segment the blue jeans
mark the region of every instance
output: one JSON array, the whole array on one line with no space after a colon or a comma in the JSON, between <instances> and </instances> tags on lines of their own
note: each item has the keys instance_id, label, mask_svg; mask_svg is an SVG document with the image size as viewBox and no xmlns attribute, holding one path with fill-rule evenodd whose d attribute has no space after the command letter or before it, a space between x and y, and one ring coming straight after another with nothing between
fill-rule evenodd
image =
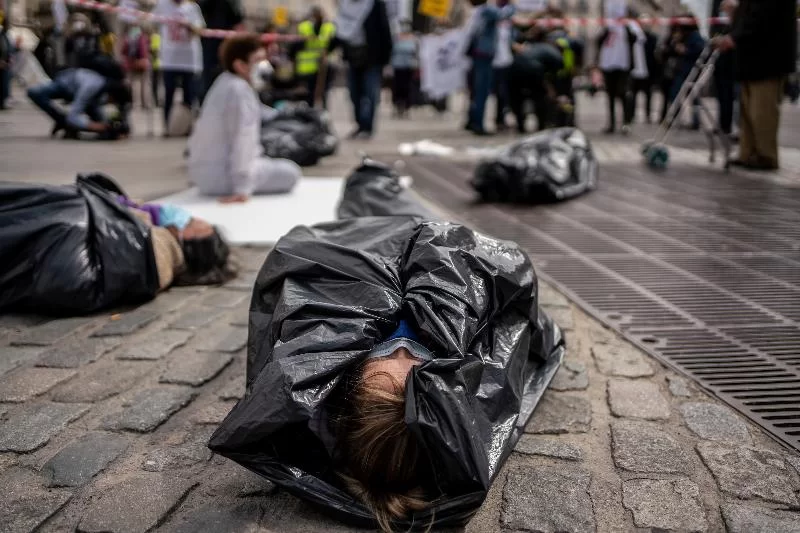
<instances>
[{"instance_id":1,"label":"blue jeans","mask_svg":"<svg viewBox=\"0 0 800 533\"><path fill-rule=\"evenodd\" d=\"M476 129L483 129L486 104L492 89L493 81L492 58L475 58L473 61L472 71L473 81L473 96L470 108L469 121L470 126Z\"/></svg>"},{"instance_id":2,"label":"blue jeans","mask_svg":"<svg viewBox=\"0 0 800 533\"><path fill-rule=\"evenodd\" d=\"M55 106L52 101L58 99L71 100L73 95L58 82L54 80L48 83L35 87L30 88L27 93L32 102L51 117L58 125L65 125L66 119L66 114ZM94 121L99 122L103 122L103 115L98 103L91 103L85 111L87 115Z\"/></svg>"},{"instance_id":3,"label":"blue jeans","mask_svg":"<svg viewBox=\"0 0 800 533\"><path fill-rule=\"evenodd\" d=\"M0 69L0 108L4 108L6 104L6 100L9 98L11 85L10 86L11 78L11 72L10 67L6 67L8 68Z\"/></svg>"},{"instance_id":4,"label":"blue jeans","mask_svg":"<svg viewBox=\"0 0 800 533\"><path fill-rule=\"evenodd\" d=\"M197 93L198 85L197 77L194 73L181 71L169 70L163 70L163 81L165 94L164 109L164 115L165 125L169 125L169 119L174 99L176 88L180 85L182 89L183 103L189 110L193 109Z\"/></svg>"},{"instance_id":5,"label":"blue jeans","mask_svg":"<svg viewBox=\"0 0 800 533\"><path fill-rule=\"evenodd\" d=\"M353 105L355 121L360 131L373 134L375 113L379 102L382 77L382 70L380 66L369 66L359 69L350 68L348 74L348 84L351 100Z\"/></svg>"}]
</instances>

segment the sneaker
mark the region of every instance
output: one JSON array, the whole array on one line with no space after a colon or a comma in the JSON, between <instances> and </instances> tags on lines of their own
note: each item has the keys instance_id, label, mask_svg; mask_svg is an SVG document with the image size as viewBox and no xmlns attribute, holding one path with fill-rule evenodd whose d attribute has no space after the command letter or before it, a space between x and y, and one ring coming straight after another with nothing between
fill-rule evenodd
<instances>
[{"instance_id":1,"label":"sneaker","mask_svg":"<svg viewBox=\"0 0 800 533\"><path fill-rule=\"evenodd\" d=\"M622 134L628 136L626 135L630 135L631 131L631 129L630 125L626 125L628 124L622 126L621 131Z\"/></svg>"},{"instance_id":2,"label":"sneaker","mask_svg":"<svg viewBox=\"0 0 800 533\"><path fill-rule=\"evenodd\" d=\"M493 133L488 131L483 128L472 128L474 129L470 130L474 135L483 137L495 135Z\"/></svg>"},{"instance_id":3,"label":"sneaker","mask_svg":"<svg viewBox=\"0 0 800 533\"><path fill-rule=\"evenodd\" d=\"M616 133L616 128L612 126L609 126L602 131L602 133L608 135Z\"/></svg>"}]
</instances>

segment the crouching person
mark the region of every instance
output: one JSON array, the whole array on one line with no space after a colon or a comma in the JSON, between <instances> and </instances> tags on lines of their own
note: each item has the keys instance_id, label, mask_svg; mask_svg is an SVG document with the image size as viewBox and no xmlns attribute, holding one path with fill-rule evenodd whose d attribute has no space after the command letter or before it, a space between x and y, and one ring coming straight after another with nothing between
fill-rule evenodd
<instances>
[{"instance_id":1,"label":"crouching person","mask_svg":"<svg viewBox=\"0 0 800 533\"><path fill-rule=\"evenodd\" d=\"M65 138L78 139L80 131L97 133L99 137L112 140L127 136L130 132L127 120L127 113L132 100L131 91L124 80L105 76L97 71L86 68L69 68L58 73L53 80L28 90L28 96L36 105L53 119L54 125L50 134L54 136L63 130ZM113 119L106 118L101 107L106 102L114 104L119 108L118 116ZM67 114L54 104L53 100L61 100L71 103Z\"/></svg>"},{"instance_id":2,"label":"crouching person","mask_svg":"<svg viewBox=\"0 0 800 533\"><path fill-rule=\"evenodd\" d=\"M220 53L225 72L217 78L205 98L200 116L189 142L189 169L190 179L203 195L216 196L224 203L247 201L251 195L285 193L293 188L301 176L301 168L291 160L263 157L263 148L260 141L261 117L266 110L259 100L253 86L257 77L257 65L266 58L266 51L257 37L240 36L227 39L222 45Z\"/></svg>"}]
</instances>

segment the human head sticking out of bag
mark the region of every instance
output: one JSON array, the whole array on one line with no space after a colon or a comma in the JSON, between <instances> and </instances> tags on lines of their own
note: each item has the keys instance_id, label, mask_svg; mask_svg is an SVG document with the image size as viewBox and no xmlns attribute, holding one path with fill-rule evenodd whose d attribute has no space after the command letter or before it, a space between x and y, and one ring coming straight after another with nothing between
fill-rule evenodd
<instances>
[{"instance_id":1,"label":"human head sticking out of bag","mask_svg":"<svg viewBox=\"0 0 800 533\"><path fill-rule=\"evenodd\" d=\"M375 347L353 374L345 392L345 405L339 417L338 429L340 450L343 463L340 474L348 490L370 508L383 531L392 531L392 521L407 519L411 513L428 507L431 503L423 482L432 479L430 460L405 423L405 383L412 368L433 358L431 352L420 343L412 329L403 321L389 339Z\"/></svg>"},{"instance_id":2,"label":"human head sticking out of bag","mask_svg":"<svg viewBox=\"0 0 800 533\"><path fill-rule=\"evenodd\" d=\"M192 285L215 284L223 283L235 276L235 267L229 263L230 249L216 227L201 219L193 217L182 231L177 235L185 260L185 270L176 280L176 285Z\"/></svg>"}]
</instances>

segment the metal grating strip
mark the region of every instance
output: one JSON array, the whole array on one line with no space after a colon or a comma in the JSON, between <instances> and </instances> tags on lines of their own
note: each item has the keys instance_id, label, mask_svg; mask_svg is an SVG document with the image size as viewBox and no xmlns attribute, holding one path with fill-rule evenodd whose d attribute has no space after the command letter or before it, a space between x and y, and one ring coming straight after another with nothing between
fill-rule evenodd
<instances>
[{"instance_id":1,"label":"metal grating strip","mask_svg":"<svg viewBox=\"0 0 800 533\"><path fill-rule=\"evenodd\" d=\"M543 207L497 206L476 203L468 182L472 171L469 164L422 158L406 161L419 191L482 231L520 243L531 255L540 275L560 288L594 316L614 328L648 352L689 377L757 423L782 443L800 451L800 191L712 171L672 169L665 174L650 174L630 165L605 165L599 191L564 204Z\"/></svg>"}]
</instances>

